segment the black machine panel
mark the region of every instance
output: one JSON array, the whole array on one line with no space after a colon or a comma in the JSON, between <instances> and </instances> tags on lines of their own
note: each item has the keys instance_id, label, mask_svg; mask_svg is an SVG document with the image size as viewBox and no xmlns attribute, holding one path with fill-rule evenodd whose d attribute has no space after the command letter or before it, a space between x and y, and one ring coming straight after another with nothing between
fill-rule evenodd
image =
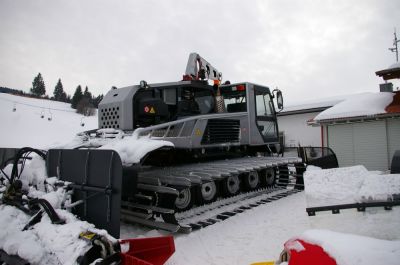
<instances>
[{"instance_id":1,"label":"black machine panel","mask_svg":"<svg viewBox=\"0 0 400 265\"><path fill-rule=\"evenodd\" d=\"M120 230L120 218L121 190L123 169L120 157L115 151L109 150L76 150L50 149L47 155L47 169L49 177L56 176L63 181L73 182L68 186L73 189L73 203L82 199L82 203L73 208L73 213L77 215L82 219L94 224L98 228L107 230L114 237L119 238Z\"/></svg>"}]
</instances>

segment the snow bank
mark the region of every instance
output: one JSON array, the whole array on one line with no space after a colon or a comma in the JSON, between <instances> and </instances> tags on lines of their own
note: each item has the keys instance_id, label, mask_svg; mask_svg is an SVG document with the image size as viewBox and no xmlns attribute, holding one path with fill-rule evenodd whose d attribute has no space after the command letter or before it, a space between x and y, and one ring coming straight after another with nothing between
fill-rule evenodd
<instances>
[{"instance_id":1,"label":"snow bank","mask_svg":"<svg viewBox=\"0 0 400 265\"><path fill-rule=\"evenodd\" d=\"M385 108L392 102L394 93L389 92L382 92L378 93L368 93L355 95L350 97L346 100L341 102L334 106L322 112L313 119L317 121L328 119L333 119L351 117L364 116L368 116L386 113Z\"/></svg>"},{"instance_id":2,"label":"snow bank","mask_svg":"<svg viewBox=\"0 0 400 265\"><path fill-rule=\"evenodd\" d=\"M311 170L307 169L304 175L304 179L307 202L309 207L329 205L362 202L373 200L386 200L394 194L400 194L400 174L379 174L376 172L370 172L363 166L354 166L342 168L321 170L316 170L314 166Z\"/></svg>"},{"instance_id":3,"label":"snow bank","mask_svg":"<svg viewBox=\"0 0 400 265\"><path fill-rule=\"evenodd\" d=\"M328 254L336 260L337 265L374 265L378 264L393 265L399 264L400 256L400 241L394 241L382 240L361 236L349 234L345 234L326 230L307 230L298 238L307 242L321 246L327 254Z\"/></svg>"}]
</instances>

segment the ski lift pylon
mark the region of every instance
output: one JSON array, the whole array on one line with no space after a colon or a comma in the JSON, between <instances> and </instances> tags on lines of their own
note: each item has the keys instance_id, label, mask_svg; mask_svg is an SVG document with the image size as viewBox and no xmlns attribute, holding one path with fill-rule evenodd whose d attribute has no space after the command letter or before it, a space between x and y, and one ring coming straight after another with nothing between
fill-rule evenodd
<instances>
[{"instance_id":1,"label":"ski lift pylon","mask_svg":"<svg viewBox=\"0 0 400 265\"><path fill-rule=\"evenodd\" d=\"M52 113L49 108L48 111L50 116L48 117L48 121L51 121L52 119Z\"/></svg>"}]
</instances>

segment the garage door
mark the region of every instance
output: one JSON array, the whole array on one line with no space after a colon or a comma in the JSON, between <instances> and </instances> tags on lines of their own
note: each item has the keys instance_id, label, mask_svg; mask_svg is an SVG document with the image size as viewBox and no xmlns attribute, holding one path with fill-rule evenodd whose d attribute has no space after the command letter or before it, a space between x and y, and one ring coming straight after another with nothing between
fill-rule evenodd
<instances>
[{"instance_id":1,"label":"garage door","mask_svg":"<svg viewBox=\"0 0 400 265\"><path fill-rule=\"evenodd\" d=\"M328 128L328 144L336 154L338 158L340 167L341 166L364 165L368 170L388 170L388 145L386 131L386 121L374 121L372 122L357 123L338 125L330 125Z\"/></svg>"},{"instance_id":2,"label":"garage door","mask_svg":"<svg viewBox=\"0 0 400 265\"><path fill-rule=\"evenodd\" d=\"M334 125L328 127L328 144L330 148L334 151L338 159L339 165L341 167L354 165L354 158L353 135L353 125Z\"/></svg>"}]
</instances>

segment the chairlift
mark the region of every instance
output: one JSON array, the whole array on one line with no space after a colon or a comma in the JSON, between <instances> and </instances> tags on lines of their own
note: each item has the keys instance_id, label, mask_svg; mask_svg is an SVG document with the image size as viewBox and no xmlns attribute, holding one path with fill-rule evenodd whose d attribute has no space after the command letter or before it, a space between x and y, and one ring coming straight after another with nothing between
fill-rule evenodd
<instances>
[{"instance_id":1,"label":"chairlift","mask_svg":"<svg viewBox=\"0 0 400 265\"><path fill-rule=\"evenodd\" d=\"M48 117L48 121L51 121L52 119L52 113L49 108L48 111L50 116Z\"/></svg>"},{"instance_id":2,"label":"chairlift","mask_svg":"<svg viewBox=\"0 0 400 265\"><path fill-rule=\"evenodd\" d=\"M81 120L80 124L83 128L85 125L84 120L83 122L84 117L82 117Z\"/></svg>"},{"instance_id":3,"label":"chairlift","mask_svg":"<svg viewBox=\"0 0 400 265\"><path fill-rule=\"evenodd\" d=\"M40 116L42 119L44 118L45 114L44 110L42 109Z\"/></svg>"}]
</instances>

